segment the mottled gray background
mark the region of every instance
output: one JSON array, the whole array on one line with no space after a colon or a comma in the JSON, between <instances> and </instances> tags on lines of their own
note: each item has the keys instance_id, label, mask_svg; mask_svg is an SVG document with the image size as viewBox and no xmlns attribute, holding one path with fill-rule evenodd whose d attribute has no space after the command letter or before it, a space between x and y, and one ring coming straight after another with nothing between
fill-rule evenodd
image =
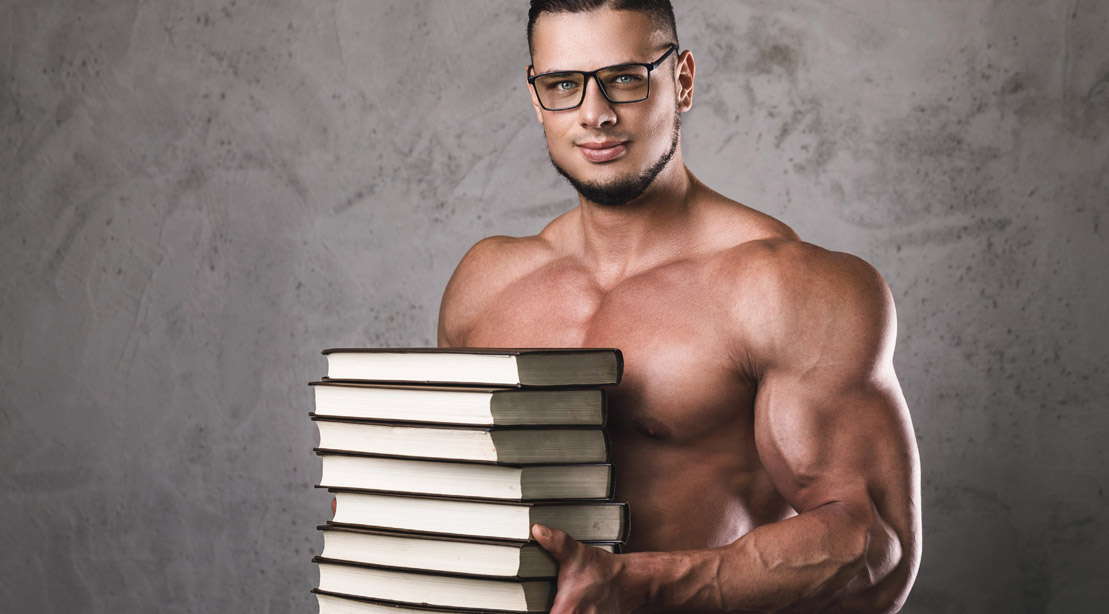
<instances>
[{"instance_id":1,"label":"mottled gray background","mask_svg":"<svg viewBox=\"0 0 1109 614\"><path fill-rule=\"evenodd\" d=\"M527 98L524 2L6 0L0 15L0 469L0 607L7 612L313 612L315 524L327 517L328 496L311 488L318 475L307 383L325 370L319 349L339 345L432 345L440 292L464 250L487 234L531 234L576 201L551 169ZM1107 598L1106 417L1109 277L1109 3L1099 0L754 0L679 4L680 40L699 60L695 105L684 121L686 160L711 187L786 220L810 242L859 254L884 273L900 307L897 364L917 429L924 469L925 562L905 612L1093 612Z\"/></svg>"}]
</instances>

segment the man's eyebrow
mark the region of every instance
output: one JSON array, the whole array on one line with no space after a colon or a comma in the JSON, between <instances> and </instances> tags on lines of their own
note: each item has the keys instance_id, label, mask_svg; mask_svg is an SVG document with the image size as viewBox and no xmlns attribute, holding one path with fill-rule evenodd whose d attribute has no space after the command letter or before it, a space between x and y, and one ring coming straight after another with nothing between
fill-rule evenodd
<instances>
[{"instance_id":1,"label":"man's eyebrow","mask_svg":"<svg viewBox=\"0 0 1109 614\"><path fill-rule=\"evenodd\" d=\"M562 73L567 72L591 72L578 68L556 68L544 70L540 70L534 65L535 74ZM643 64L650 63L650 61L642 61L635 59L626 59L624 60L606 64L599 66L596 70L612 66L615 66L627 64Z\"/></svg>"},{"instance_id":2,"label":"man's eyebrow","mask_svg":"<svg viewBox=\"0 0 1109 614\"><path fill-rule=\"evenodd\" d=\"M542 70L544 71L536 70L534 74L556 74L576 72L582 72L575 69L554 69L550 70Z\"/></svg>"}]
</instances>

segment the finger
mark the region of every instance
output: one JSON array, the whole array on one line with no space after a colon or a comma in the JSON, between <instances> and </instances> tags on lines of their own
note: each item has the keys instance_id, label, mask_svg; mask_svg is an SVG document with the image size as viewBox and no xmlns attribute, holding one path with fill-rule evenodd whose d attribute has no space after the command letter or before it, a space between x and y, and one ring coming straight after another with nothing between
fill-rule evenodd
<instances>
[{"instance_id":1,"label":"finger","mask_svg":"<svg viewBox=\"0 0 1109 614\"><path fill-rule=\"evenodd\" d=\"M336 506L337 502L335 498L333 498L331 502L331 509L333 518L336 512Z\"/></svg>"},{"instance_id":2,"label":"finger","mask_svg":"<svg viewBox=\"0 0 1109 614\"><path fill-rule=\"evenodd\" d=\"M572 561L578 557L585 546L571 537L562 530L552 528L536 523L532 528L532 534L538 543L560 563L564 563Z\"/></svg>"}]
</instances>

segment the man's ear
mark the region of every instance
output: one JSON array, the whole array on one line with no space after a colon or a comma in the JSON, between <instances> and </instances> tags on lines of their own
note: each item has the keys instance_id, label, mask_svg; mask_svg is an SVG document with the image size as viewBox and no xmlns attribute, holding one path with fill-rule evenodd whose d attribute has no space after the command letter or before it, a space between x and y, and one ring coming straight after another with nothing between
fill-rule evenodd
<instances>
[{"instance_id":1,"label":"man's ear","mask_svg":"<svg viewBox=\"0 0 1109 614\"><path fill-rule=\"evenodd\" d=\"M687 111L692 107L695 71L695 64L693 56L689 50L682 51L678 59L676 71L676 81L678 97L678 105L681 112Z\"/></svg>"},{"instance_id":2,"label":"man's ear","mask_svg":"<svg viewBox=\"0 0 1109 614\"><path fill-rule=\"evenodd\" d=\"M527 89L530 95L532 104L536 114L537 119L541 125L543 121L542 109L540 105L534 89L531 84L527 84ZM526 76L530 79L533 67L529 65L526 70Z\"/></svg>"}]
</instances>

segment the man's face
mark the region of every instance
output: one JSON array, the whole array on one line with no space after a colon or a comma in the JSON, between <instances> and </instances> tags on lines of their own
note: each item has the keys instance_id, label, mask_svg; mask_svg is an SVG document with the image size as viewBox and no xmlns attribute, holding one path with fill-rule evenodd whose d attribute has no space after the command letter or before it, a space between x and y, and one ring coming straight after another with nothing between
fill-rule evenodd
<instances>
[{"instance_id":1,"label":"man's face","mask_svg":"<svg viewBox=\"0 0 1109 614\"><path fill-rule=\"evenodd\" d=\"M647 100L619 105L608 101L592 78L585 86L585 98L578 108L562 111L548 111L541 108L532 90L533 104L544 131L552 164L588 199L601 205L618 205L628 202L643 192L672 159L677 149L680 103L674 75L679 56L675 53L651 73L650 95ZM584 13L547 13L538 18L533 33L533 74L565 70L592 70L616 64L654 62L665 52L672 41L664 31L656 29L649 16L636 12L603 9Z\"/></svg>"}]
</instances>

